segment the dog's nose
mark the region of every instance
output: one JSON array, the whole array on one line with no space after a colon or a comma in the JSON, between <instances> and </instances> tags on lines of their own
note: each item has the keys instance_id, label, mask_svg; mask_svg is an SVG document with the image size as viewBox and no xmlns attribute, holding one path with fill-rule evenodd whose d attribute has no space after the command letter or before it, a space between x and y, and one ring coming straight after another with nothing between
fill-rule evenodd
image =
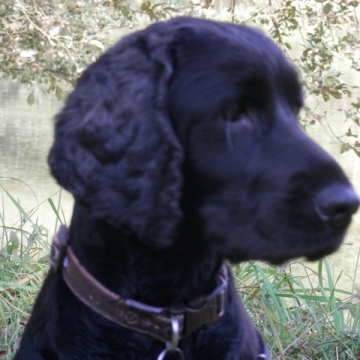
<instances>
[{"instance_id":1,"label":"dog's nose","mask_svg":"<svg viewBox=\"0 0 360 360\"><path fill-rule=\"evenodd\" d=\"M353 214L358 210L360 203L359 197L357 195L351 187L344 185L337 185L335 186L331 186L324 189L319 193L315 201L316 210L320 218L334 226L343 226L348 224Z\"/></svg>"}]
</instances>

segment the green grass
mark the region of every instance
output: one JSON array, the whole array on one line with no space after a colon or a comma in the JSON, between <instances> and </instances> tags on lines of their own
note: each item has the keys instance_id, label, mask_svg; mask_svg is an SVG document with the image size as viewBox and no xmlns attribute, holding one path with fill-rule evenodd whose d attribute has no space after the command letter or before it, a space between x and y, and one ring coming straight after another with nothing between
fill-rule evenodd
<instances>
[{"instance_id":1,"label":"green grass","mask_svg":"<svg viewBox=\"0 0 360 360\"><path fill-rule=\"evenodd\" d=\"M55 206L52 196L42 203L38 202L36 195L30 187L17 179L6 178L6 180L17 182L29 189L38 204L28 212L24 210L19 199L15 199L0 182L1 205L0 214L0 359L11 359L18 343L25 324L29 316L33 303L48 269L50 245L48 240L49 230L39 223L38 211L41 206L47 206L55 216L53 234L59 222L64 222L64 216L60 213L61 191L53 196L58 198L58 204ZM18 211L18 220L14 223L6 218L5 199L8 207L10 205Z\"/></svg>"},{"instance_id":2,"label":"green grass","mask_svg":"<svg viewBox=\"0 0 360 360\"><path fill-rule=\"evenodd\" d=\"M274 359L289 360L293 359L306 360L318 359L325 360L360 360L360 294L358 286L360 279L355 277L349 292L338 286L340 278L333 278L333 273L327 259L319 262L316 270L309 269L305 263L297 262L295 272L292 271L293 265L276 268L267 265L249 262L233 268L235 277L240 295L252 320L261 332L270 348ZM16 207L19 213L19 221L9 226L4 216L5 210L3 200L0 218L0 359L11 359L31 310L32 305L48 269L48 255L49 251L48 230L41 225L37 216L37 207L46 205L55 213L56 223L65 221L60 209L61 195L57 204L50 198L29 212L25 211L20 204L6 189L2 188L3 195ZM53 234L58 224L54 224ZM358 266L356 263L355 275Z\"/></svg>"},{"instance_id":3,"label":"green grass","mask_svg":"<svg viewBox=\"0 0 360 360\"><path fill-rule=\"evenodd\" d=\"M360 359L360 292L346 291L337 286L338 279L333 279L331 269L326 259L319 262L317 270L310 274L306 264L299 262L297 268L299 273L299 264L303 267L302 275L294 275L285 270L279 271L275 268L254 263L249 263L234 267L234 271L241 296L253 321L263 334L266 341L270 348L275 359L313 359L330 360L341 359L345 360ZM352 289L356 290L356 278L354 282Z\"/></svg>"}]
</instances>

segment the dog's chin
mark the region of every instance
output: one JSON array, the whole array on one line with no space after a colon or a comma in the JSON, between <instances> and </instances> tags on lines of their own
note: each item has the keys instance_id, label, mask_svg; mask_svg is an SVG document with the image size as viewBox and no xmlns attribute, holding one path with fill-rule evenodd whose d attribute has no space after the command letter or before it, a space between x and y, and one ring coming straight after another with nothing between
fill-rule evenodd
<instances>
[{"instance_id":1,"label":"dog's chin","mask_svg":"<svg viewBox=\"0 0 360 360\"><path fill-rule=\"evenodd\" d=\"M236 254L232 254L225 257L230 263L235 264L236 264L248 261L262 261L268 263L272 265L282 265L288 262L293 259L297 258L299 256L281 255L269 257L267 255L266 257L260 256L259 257L255 256L245 256L242 254Z\"/></svg>"},{"instance_id":2,"label":"dog's chin","mask_svg":"<svg viewBox=\"0 0 360 360\"><path fill-rule=\"evenodd\" d=\"M307 261L316 261L320 260L325 257L329 255L330 255L338 250L341 244L341 241L338 243L326 248L327 249L322 249L316 252L315 250L314 252L304 255L304 256Z\"/></svg>"},{"instance_id":3,"label":"dog's chin","mask_svg":"<svg viewBox=\"0 0 360 360\"><path fill-rule=\"evenodd\" d=\"M331 254L337 251L340 246L341 242L326 246L307 252L301 252L295 253L297 252L286 254L281 254L280 256L276 256L266 259L262 259L268 262L275 265L280 265L295 259L303 258L304 260L312 262L318 261Z\"/></svg>"},{"instance_id":4,"label":"dog's chin","mask_svg":"<svg viewBox=\"0 0 360 360\"><path fill-rule=\"evenodd\" d=\"M225 258L232 263L235 264L247 261L262 261L274 265L281 265L293 260L301 258L305 259L307 261L317 261L337 251L341 245L343 237L339 237L333 238L332 241L328 241L311 248L309 246L296 249L295 246L281 249L279 248L274 251L275 244L269 248L265 247L256 253L252 252L245 253L240 250L232 249L225 254Z\"/></svg>"}]
</instances>

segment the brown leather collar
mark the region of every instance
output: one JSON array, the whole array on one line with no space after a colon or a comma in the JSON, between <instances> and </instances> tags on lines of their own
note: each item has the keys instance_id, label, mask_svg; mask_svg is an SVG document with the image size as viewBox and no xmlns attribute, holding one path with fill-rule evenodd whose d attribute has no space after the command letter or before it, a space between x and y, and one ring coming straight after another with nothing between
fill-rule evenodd
<instances>
[{"instance_id":1,"label":"brown leather collar","mask_svg":"<svg viewBox=\"0 0 360 360\"><path fill-rule=\"evenodd\" d=\"M125 299L108 289L95 279L81 264L67 243L67 228L62 225L54 238L51 250L51 266L57 272L61 272L66 283L71 290L79 299L93 310L108 319L124 327L147 334L166 343L174 343L174 339L179 340L188 336L200 327L214 322L224 314L228 282L227 268L223 264L217 277L217 286L211 294L195 299L191 304L198 304L194 308L183 305L175 307L153 307L131 299Z\"/></svg>"}]
</instances>

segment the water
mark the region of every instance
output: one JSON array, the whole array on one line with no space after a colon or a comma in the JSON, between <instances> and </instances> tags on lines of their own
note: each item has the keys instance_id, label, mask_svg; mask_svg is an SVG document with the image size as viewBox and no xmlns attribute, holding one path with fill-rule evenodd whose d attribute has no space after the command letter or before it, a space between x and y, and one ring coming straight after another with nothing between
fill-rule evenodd
<instances>
[{"instance_id":1,"label":"water","mask_svg":"<svg viewBox=\"0 0 360 360\"><path fill-rule=\"evenodd\" d=\"M58 200L59 187L49 174L47 163L47 154L53 138L53 117L58 111L62 104L53 97L43 93L38 89L36 93L36 103L31 106L27 104L26 99L32 89L15 82L10 81L1 83L0 90L0 116L2 120L0 124L0 185L4 186L15 198L20 200L22 206L27 212L41 204L34 216L39 218L41 223L49 229L50 238L54 232L55 216L47 200L51 196L56 204ZM355 267L358 257L360 245L358 234L360 226L360 214L357 215L340 251L329 258L333 269L335 279L342 272L340 283L349 290L355 276ZM360 159L351 152L340 154L340 144L327 125L320 123L308 129L309 134L322 144L324 148L334 156L354 183L360 193L359 181L360 175ZM20 217L18 210L0 187L0 198L2 202L0 213L4 219L7 226L17 226ZM68 222L71 216L73 201L71 195L64 192L62 196L62 206ZM335 109L329 119L334 132L342 132L347 124L338 121ZM316 264L309 264L310 268L316 270ZM14 178L19 180L8 179Z\"/></svg>"},{"instance_id":2,"label":"water","mask_svg":"<svg viewBox=\"0 0 360 360\"><path fill-rule=\"evenodd\" d=\"M53 138L53 124L52 119L54 115L60 108L62 103L50 96L43 94L38 88L36 92L36 103L30 107L25 100L32 89L16 82L9 81L0 83L0 116L2 120L0 124L0 183L21 205L27 213L33 209L38 208L34 216L34 221L39 217L40 223L48 227L50 231L54 232L55 216L47 200L50 196L57 203L59 195L59 187L49 174L47 163L47 154ZM0 213L7 226L13 226L17 227L20 216L17 208L0 187L0 199L2 203ZM62 193L63 198L62 205L69 219L71 214L72 200L70 194ZM0 248L4 245L0 243Z\"/></svg>"}]
</instances>

